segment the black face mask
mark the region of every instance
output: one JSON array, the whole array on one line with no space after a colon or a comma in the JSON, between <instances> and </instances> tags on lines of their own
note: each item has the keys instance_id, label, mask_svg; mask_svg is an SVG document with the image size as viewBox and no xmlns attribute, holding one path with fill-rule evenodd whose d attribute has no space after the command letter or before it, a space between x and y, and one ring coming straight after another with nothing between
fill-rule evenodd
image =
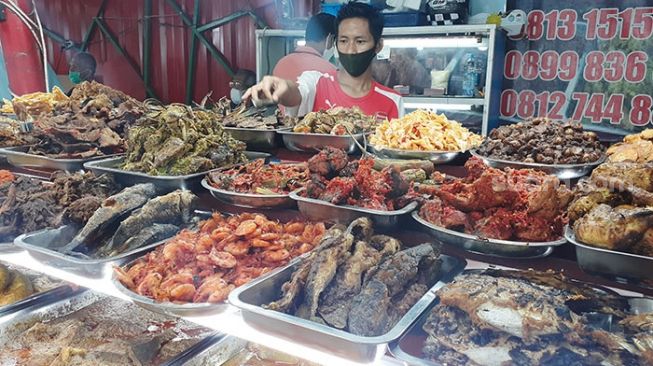
<instances>
[{"instance_id":1,"label":"black face mask","mask_svg":"<svg viewBox=\"0 0 653 366\"><path fill-rule=\"evenodd\" d=\"M350 75L354 77L358 77L364 73L367 70L375 56L376 56L375 47L363 52L354 54L350 54L338 52L339 60L341 64L344 68Z\"/></svg>"}]
</instances>

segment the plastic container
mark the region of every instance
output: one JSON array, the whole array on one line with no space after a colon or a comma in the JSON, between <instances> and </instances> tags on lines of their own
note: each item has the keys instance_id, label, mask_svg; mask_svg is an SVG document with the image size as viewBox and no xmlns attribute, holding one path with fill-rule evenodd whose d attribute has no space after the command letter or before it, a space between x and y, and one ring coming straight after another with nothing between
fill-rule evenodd
<instances>
[{"instance_id":1,"label":"plastic container","mask_svg":"<svg viewBox=\"0 0 653 366\"><path fill-rule=\"evenodd\" d=\"M476 93L477 88L480 83L480 74L478 66L478 62L477 57L472 53L470 53L465 56L463 65L464 69L462 86L463 92L463 96L470 97L474 97Z\"/></svg>"}]
</instances>

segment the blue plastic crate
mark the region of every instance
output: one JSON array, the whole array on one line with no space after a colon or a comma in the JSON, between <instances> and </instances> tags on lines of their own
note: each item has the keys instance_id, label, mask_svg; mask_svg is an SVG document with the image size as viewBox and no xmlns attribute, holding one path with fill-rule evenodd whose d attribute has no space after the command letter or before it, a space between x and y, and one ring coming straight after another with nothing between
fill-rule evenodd
<instances>
[{"instance_id":1,"label":"blue plastic crate","mask_svg":"<svg viewBox=\"0 0 653 366\"><path fill-rule=\"evenodd\" d=\"M321 5L321 12L331 14L335 16L337 16L337 14L339 10L343 5L344 4L332 3L324 3L322 4Z\"/></svg>"}]
</instances>

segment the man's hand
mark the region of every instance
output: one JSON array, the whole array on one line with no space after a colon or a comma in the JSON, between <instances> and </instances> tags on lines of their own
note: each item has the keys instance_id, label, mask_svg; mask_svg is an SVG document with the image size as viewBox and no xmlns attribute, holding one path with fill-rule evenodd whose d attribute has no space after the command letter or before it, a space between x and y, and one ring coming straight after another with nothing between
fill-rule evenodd
<instances>
[{"instance_id":1,"label":"man's hand","mask_svg":"<svg viewBox=\"0 0 653 366\"><path fill-rule=\"evenodd\" d=\"M301 104L301 95L297 86L297 84L291 81L272 76L265 76L260 82L247 90L243 96L244 101L251 99L254 105L260 106L270 104L280 104L292 107Z\"/></svg>"}]
</instances>

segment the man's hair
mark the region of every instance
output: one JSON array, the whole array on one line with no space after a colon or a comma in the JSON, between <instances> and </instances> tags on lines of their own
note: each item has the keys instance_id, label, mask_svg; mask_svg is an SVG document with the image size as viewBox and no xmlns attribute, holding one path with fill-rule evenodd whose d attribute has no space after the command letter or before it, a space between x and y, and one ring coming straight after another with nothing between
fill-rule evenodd
<instances>
[{"instance_id":1,"label":"man's hair","mask_svg":"<svg viewBox=\"0 0 653 366\"><path fill-rule=\"evenodd\" d=\"M384 20L379 10L367 4L354 1L350 1L339 9L336 19L336 35L340 24L343 20L353 18L362 18L367 20L370 32L374 39L375 43L378 43L382 36L384 24Z\"/></svg>"},{"instance_id":2,"label":"man's hair","mask_svg":"<svg viewBox=\"0 0 653 366\"><path fill-rule=\"evenodd\" d=\"M336 18L332 15L327 13L318 13L309 19L306 29L305 36L305 40L311 42L317 42L324 41L330 33L335 35L336 31L335 22Z\"/></svg>"},{"instance_id":3,"label":"man's hair","mask_svg":"<svg viewBox=\"0 0 653 366\"><path fill-rule=\"evenodd\" d=\"M71 61L71 65L74 65L76 70L81 73L86 71L87 75L83 75L91 78L95 75L96 69L97 64L95 58L89 53L81 51L74 55Z\"/></svg>"},{"instance_id":4,"label":"man's hair","mask_svg":"<svg viewBox=\"0 0 653 366\"><path fill-rule=\"evenodd\" d=\"M240 81L244 89L247 89L256 84L256 73L253 71L246 69L239 69L234 75L232 79Z\"/></svg>"}]
</instances>

